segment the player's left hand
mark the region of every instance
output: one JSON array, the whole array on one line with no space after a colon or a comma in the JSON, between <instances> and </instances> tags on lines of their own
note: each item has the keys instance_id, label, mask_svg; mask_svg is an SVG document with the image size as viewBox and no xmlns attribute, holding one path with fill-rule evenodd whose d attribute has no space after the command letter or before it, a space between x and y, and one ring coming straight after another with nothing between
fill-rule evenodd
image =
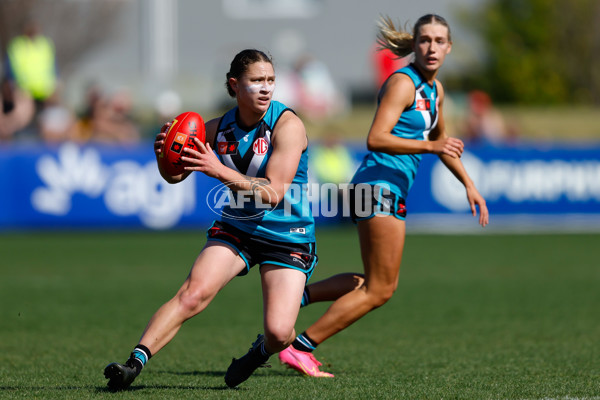
<instances>
[{"instance_id":1,"label":"player's left hand","mask_svg":"<svg viewBox=\"0 0 600 400\"><path fill-rule=\"evenodd\" d=\"M479 224L484 228L489 222L489 212L485 200L474 186L467 188L467 197L471 210L473 216L477 216L477 206L479 209Z\"/></svg>"},{"instance_id":2,"label":"player's left hand","mask_svg":"<svg viewBox=\"0 0 600 400\"><path fill-rule=\"evenodd\" d=\"M157 135L155 139L154 145L154 149L155 153L157 156L162 152L162 148L164 144L164 141L166 137L166 133L171 125L173 123L171 122L167 122L162 126L160 131Z\"/></svg>"},{"instance_id":3,"label":"player's left hand","mask_svg":"<svg viewBox=\"0 0 600 400\"><path fill-rule=\"evenodd\" d=\"M198 171L202 172L208 176L213 177L218 179L221 174L221 170L225 167L217 157L208 143L204 143L196 138L194 140L197 150L186 147L184 150L186 155L181 158L186 164L184 169L187 171Z\"/></svg>"}]
</instances>

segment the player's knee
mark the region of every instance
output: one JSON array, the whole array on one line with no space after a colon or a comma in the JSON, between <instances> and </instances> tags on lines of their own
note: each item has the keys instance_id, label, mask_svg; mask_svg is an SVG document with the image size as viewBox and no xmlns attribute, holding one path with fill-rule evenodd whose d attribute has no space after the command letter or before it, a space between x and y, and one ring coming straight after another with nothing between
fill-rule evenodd
<instances>
[{"instance_id":1,"label":"player's knee","mask_svg":"<svg viewBox=\"0 0 600 400\"><path fill-rule=\"evenodd\" d=\"M380 307L390 300L393 295L395 291L394 287L390 286L390 287L381 288L376 291L371 291L368 293L368 297L370 305L374 308Z\"/></svg>"},{"instance_id":2,"label":"player's knee","mask_svg":"<svg viewBox=\"0 0 600 400\"><path fill-rule=\"evenodd\" d=\"M280 326L273 327L268 327L265 332L266 341L269 345L270 349L274 351L278 351L284 349L290 344L293 339L293 327Z\"/></svg>"},{"instance_id":3,"label":"player's knee","mask_svg":"<svg viewBox=\"0 0 600 400\"><path fill-rule=\"evenodd\" d=\"M205 307L208 296L204 292L204 291L198 288L192 289L190 288L183 291L179 294L179 304L184 314L193 315L197 314Z\"/></svg>"},{"instance_id":4,"label":"player's knee","mask_svg":"<svg viewBox=\"0 0 600 400\"><path fill-rule=\"evenodd\" d=\"M378 299L378 306L381 306L391 299L391 298L393 295L395 290L393 288L389 288L381 293Z\"/></svg>"}]
</instances>

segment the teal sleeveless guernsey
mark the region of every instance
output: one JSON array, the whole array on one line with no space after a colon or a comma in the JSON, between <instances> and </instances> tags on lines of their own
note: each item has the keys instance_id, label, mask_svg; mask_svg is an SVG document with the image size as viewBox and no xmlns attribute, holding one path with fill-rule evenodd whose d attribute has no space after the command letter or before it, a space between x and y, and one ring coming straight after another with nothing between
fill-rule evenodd
<instances>
[{"instance_id":1,"label":"teal sleeveless guernsey","mask_svg":"<svg viewBox=\"0 0 600 400\"><path fill-rule=\"evenodd\" d=\"M364 183L375 185L382 185L389 187L390 191L405 199L414 181L421 158L420 154L395 155L379 152L369 152L364 158L352 180L353 184ZM412 64L394 72L404 74L410 77L415 87L415 95L413 104L403 111L391 133L396 136L402 138L420 140L426 140L430 131L436 126L438 115L438 96L436 84L429 85ZM384 90L380 90L378 98L379 103Z\"/></svg>"},{"instance_id":2,"label":"teal sleeveless guernsey","mask_svg":"<svg viewBox=\"0 0 600 400\"><path fill-rule=\"evenodd\" d=\"M307 195L307 171L308 167L307 152L303 151L302 155L290 189L286 193L283 200L273 209L266 204L258 204L254 201L238 201L240 194L234 192L230 193L233 201L223 207L221 221L229 224L247 233L282 242L305 243L315 242L314 221ZM264 178L267 164L272 153L271 136L280 117L285 111L294 112L280 102L272 101L264 117L257 125L246 129L238 124L237 107L228 111L220 120L215 139L214 148L222 163L244 175ZM286 131L280 131L277 135L285 135Z\"/></svg>"}]
</instances>

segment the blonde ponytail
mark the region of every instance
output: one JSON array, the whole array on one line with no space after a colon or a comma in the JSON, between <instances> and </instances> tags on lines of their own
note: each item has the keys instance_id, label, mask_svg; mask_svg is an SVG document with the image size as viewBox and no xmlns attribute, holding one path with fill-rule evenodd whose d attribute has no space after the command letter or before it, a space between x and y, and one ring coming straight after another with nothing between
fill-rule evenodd
<instances>
[{"instance_id":1,"label":"blonde ponytail","mask_svg":"<svg viewBox=\"0 0 600 400\"><path fill-rule=\"evenodd\" d=\"M381 16L381 17L378 23L379 31L377 35L377 39L378 49L381 50L388 49L399 58L407 56L413 52L413 35L406 31L397 28L389 16Z\"/></svg>"}]
</instances>

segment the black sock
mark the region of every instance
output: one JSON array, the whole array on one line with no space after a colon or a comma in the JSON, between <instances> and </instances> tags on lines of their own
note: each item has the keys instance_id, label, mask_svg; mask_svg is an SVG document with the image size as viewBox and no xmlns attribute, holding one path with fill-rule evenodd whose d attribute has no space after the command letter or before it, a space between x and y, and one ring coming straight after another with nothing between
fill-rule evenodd
<instances>
[{"instance_id":1,"label":"black sock","mask_svg":"<svg viewBox=\"0 0 600 400\"><path fill-rule=\"evenodd\" d=\"M133 365L136 371L136 374L140 375L139 374L147 362L152 356L150 350L145 346L139 343L134 349L132 353Z\"/></svg>"},{"instance_id":2,"label":"black sock","mask_svg":"<svg viewBox=\"0 0 600 400\"><path fill-rule=\"evenodd\" d=\"M304 332L297 336L297 337L292 344L293 347L297 350L307 352L312 352L319 345L311 339L306 333L307 332Z\"/></svg>"},{"instance_id":3,"label":"black sock","mask_svg":"<svg viewBox=\"0 0 600 400\"><path fill-rule=\"evenodd\" d=\"M267 351L266 352L264 341L254 350L255 355L264 363L268 361L268 360L272 354Z\"/></svg>"}]
</instances>

